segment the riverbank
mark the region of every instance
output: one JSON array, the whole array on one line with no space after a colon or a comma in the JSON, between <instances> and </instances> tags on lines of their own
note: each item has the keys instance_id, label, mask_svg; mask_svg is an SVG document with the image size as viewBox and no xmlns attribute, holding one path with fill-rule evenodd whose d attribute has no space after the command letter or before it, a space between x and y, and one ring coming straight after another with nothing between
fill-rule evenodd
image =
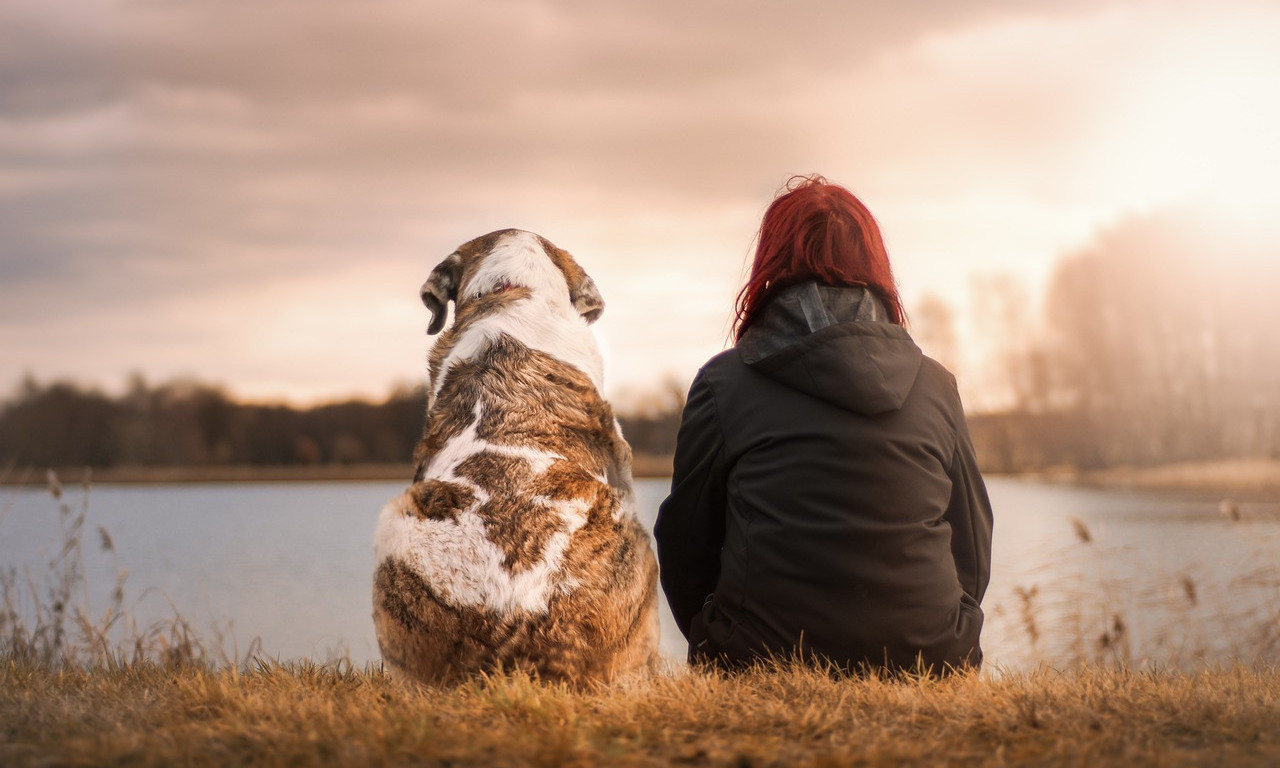
<instances>
[{"instance_id":1,"label":"riverbank","mask_svg":"<svg viewBox=\"0 0 1280 768\"><path fill-rule=\"evenodd\" d=\"M191 466L130 466L99 468L69 467L55 470L55 474L65 486L83 485L87 481L95 485L132 484L324 482L409 480L413 473L412 464L397 464L257 466L221 465ZM0 479L0 485L17 485L40 486L47 485L47 471L10 471L8 477Z\"/></svg>"},{"instance_id":2,"label":"riverbank","mask_svg":"<svg viewBox=\"0 0 1280 768\"><path fill-rule=\"evenodd\" d=\"M87 480L95 484L132 484L334 482L410 481L415 471L411 463L396 464L349 464L271 466L223 465L189 466L130 466L99 468L69 467L56 470L57 477L67 486L82 485ZM637 455L633 462L633 475L638 478L669 478L672 470L672 456ZM0 471L0 486L47 486L47 471L27 468Z\"/></svg>"},{"instance_id":3,"label":"riverbank","mask_svg":"<svg viewBox=\"0 0 1280 768\"><path fill-rule=\"evenodd\" d=\"M1025 473L1008 476L1049 483L1205 494L1212 497L1262 501L1280 501L1280 460L1250 459L1175 464L1153 467L1122 467L1082 472L1069 468ZM280 482L408 481L413 473L412 464L393 464L262 466L120 467L91 469L64 468L57 471L58 476L66 485L78 485L89 479L95 484L146 484ZM636 455L633 462L633 475L638 478L669 478L672 470L672 456ZM46 472L29 469L0 472L0 485L44 486L47 482Z\"/></svg>"},{"instance_id":4,"label":"riverbank","mask_svg":"<svg viewBox=\"0 0 1280 768\"><path fill-rule=\"evenodd\" d=\"M1256 459L1236 459L1232 460L1181 463L1149 467L1118 467L1099 470L1081 471L1068 468L1038 472L1030 472L1012 476L1049 483L1197 494L1224 499L1280 502L1280 460Z\"/></svg>"},{"instance_id":5,"label":"riverbank","mask_svg":"<svg viewBox=\"0 0 1280 768\"><path fill-rule=\"evenodd\" d=\"M608 690L580 693L514 676L489 679L450 690L406 690L376 671L309 665L262 665L250 672L137 664L58 672L0 659L0 763L7 765L250 765L629 766L1032 765L1273 765L1280 761L1280 732L1273 727L1280 700L1280 671L1273 669L1208 669L1193 673L1131 671L1095 668L994 677L986 674L945 680L836 680L802 669L762 671L729 680L692 672Z\"/></svg>"}]
</instances>

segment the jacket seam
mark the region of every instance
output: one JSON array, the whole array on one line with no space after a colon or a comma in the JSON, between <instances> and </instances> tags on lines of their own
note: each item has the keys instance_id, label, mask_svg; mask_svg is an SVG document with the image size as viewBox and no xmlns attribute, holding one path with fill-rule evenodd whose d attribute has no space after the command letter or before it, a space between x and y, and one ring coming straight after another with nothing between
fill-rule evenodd
<instances>
[{"instance_id":1,"label":"jacket seam","mask_svg":"<svg viewBox=\"0 0 1280 768\"><path fill-rule=\"evenodd\" d=\"M957 379L948 370L947 375L951 389L956 398L954 406L958 419L952 431L953 444L951 465L948 469L948 475L955 484L957 476L964 482L964 492L969 493L969 478L961 472L956 471L965 442L964 437L966 430L963 405L960 399ZM981 577L977 562L979 550L978 529L974 519L975 511L967 499L965 503L968 518L967 522L970 534L970 553L974 560L973 581L971 585L961 585L964 591L977 602Z\"/></svg>"},{"instance_id":2,"label":"jacket seam","mask_svg":"<svg viewBox=\"0 0 1280 768\"><path fill-rule=\"evenodd\" d=\"M715 433L719 440L719 444L711 456L708 463L708 470L704 475L701 484L695 497L699 502L706 503L709 495L708 490L715 481L717 463L721 462L726 452L727 444L721 422L720 412L717 395L713 384L708 376L704 381L710 398L715 425ZM723 489L724 495L724 506L720 511L722 518L720 522L723 531L727 522L727 487ZM711 584L711 592L701 597L704 601L709 594L714 594L716 584ZM717 572L722 572L723 567L722 563L717 563ZM722 534L721 550L724 544ZM719 557L718 551L713 556Z\"/></svg>"},{"instance_id":3,"label":"jacket seam","mask_svg":"<svg viewBox=\"0 0 1280 768\"><path fill-rule=\"evenodd\" d=\"M967 522L970 534L970 551L975 561L975 565L972 576L974 583L970 585L961 585L963 590L976 601L977 599L979 574L977 569L978 541L977 527L974 523L973 516L973 508L966 502ZM953 486L956 482L956 467L960 462L962 442L957 431L956 440L951 466L947 473L952 479ZM967 493L968 484L967 478L961 478L964 482L964 487Z\"/></svg>"},{"instance_id":4,"label":"jacket seam","mask_svg":"<svg viewBox=\"0 0 1280 768\"><path fill-rule=\"evenodd\" d=\"M714 382L708 380L707 384L715 418L717 432L720 438L720 447L712 462L721 461L727 464L728 450L728 441L724 429L719 406L719 398ZM723 493L722 524L724 531L721 547L721 552L716 555L721 558L719 570L723 575L723 552L727 546L728 529L730 510L730 502L728 470L726 465L722 489ZM748 516L744 521L742 561L746 564L750 559L750 528L753 520ZM737 607L741 608L749 592L751 568L743 567L743 577ZM745 366L739 354L738 360Z\"/></svg>"}]
</instances>

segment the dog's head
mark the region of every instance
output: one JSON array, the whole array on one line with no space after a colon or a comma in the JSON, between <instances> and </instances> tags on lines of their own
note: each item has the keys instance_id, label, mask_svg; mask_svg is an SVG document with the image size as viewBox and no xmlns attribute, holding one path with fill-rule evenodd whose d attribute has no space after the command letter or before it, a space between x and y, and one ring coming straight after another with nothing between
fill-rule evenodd
<instances>
[{"instance_id":1,"label":"dog's head","mask_svg":"<svg viewBox=\"0 0 1280 768\"><path fill-rule=\"evenodd\" d=\"M435 268L421 289L421 299L432 315L427 333L435 335L443 329L447 316L447 305L452 300L455 304L455 311L459 311L469 303L498 292L522 288L531 295L567 301L588 324L597 320L603 311L604 302L593 281L567 252L558 248L541 236L521 230L507 229L490 233L463 244Z\"/></svg>"}]
</instances>

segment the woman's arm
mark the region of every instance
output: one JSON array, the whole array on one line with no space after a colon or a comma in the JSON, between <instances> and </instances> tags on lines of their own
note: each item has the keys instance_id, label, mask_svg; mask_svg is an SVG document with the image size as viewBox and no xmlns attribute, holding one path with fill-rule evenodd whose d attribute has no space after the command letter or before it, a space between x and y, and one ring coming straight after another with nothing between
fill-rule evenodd
<instances>
[{"instance_id":1,"label":"woman's arm","mask_svg":"<svg viewBox=\"0 0 1280 768\"><path fill-rule=\"evenodd\" d=\"M662 585L677 624L687 638L691 620L701 608L708 594L714 591L720 569L720 553L725 533L727 465L724 441L713 391L700 372L692 384L683 414L676 445L671 493L660 507L654 528Z\"/></svg>"},{"instance_id":2,"label":"woman's arm","mask_svg":"<svg viewBox=\"0 0 1280 768\"><path fill-rule=\"evenodd\" d=\"M952 483L951 497L944 519L950 524L952 531L952 549L960 584L965 593L980 603L986 590L990 576L991 549L993 514L983 479L979 471L973 445L965 423L961 416L955 452L948 473Z\"/></svg>"}]
</instances>

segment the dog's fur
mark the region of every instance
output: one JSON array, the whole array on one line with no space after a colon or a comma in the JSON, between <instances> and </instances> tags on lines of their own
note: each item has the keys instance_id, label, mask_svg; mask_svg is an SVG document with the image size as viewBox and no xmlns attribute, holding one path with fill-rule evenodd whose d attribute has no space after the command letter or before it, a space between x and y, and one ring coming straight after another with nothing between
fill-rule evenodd
<instances>
[{"instance_id":1,"label":"dog's fur","mask_svg":"<svg viewBox=\"0 0 1280 768\"><path fill-rule=\"evenodd\" d=\"M600 315L604 304L593 282L570 255L533 233L504 229L466 243L437 266L421 291L432 316L429 333L443 329L449 301L455 302L455 322L434 345L429 358L430 386L425 433L415 451L415 483L382 510L375 539L374 622L385 667L397 676L428 683L448 683L488 669L525 669L546 678L573 682L610 681L652 668L657 659L656 563L647 533L635 516L629 449L601 392L602 361L589 325Z\"/></svg>"}]
</instances>

